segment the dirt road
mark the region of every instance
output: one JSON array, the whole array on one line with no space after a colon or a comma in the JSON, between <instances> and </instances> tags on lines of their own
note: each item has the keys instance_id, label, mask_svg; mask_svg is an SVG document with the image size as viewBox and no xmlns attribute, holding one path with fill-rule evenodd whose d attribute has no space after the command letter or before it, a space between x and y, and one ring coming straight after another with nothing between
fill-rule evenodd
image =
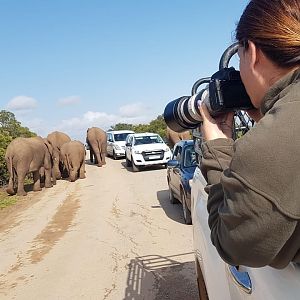
<instances>
[{"instance_id":1,"label":"dirt road","mask_svg":"<svg viewBox=\"0 0 300 300\"><path fill-rule=\"evenodd\" d=\"M156 168L136 173L126 169L123 160L114 161L108 157L106 166L99 168L93 165L86 165L87 178L74 183L59 181L55 187L36 193L31 193L21 201L19 205L6 216L2 212L0 222L0 299L108 299L141 300L161 299L180 300L198 299L194 267L194 257L192 251L192 227L184 224L180 205L170 205L168 198L165 169Z\"/></svg>"}]
</instances>

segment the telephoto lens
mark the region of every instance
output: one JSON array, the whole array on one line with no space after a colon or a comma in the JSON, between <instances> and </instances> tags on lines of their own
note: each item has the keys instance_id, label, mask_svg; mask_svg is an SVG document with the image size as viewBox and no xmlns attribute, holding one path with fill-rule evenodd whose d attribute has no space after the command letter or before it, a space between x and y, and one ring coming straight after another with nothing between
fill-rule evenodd
<instances>
[{"instance_id":1,"label":"telephoto lens","mask_svg":"<svg viewBox=\"0 0 300 300\"><path fill-rule=\"evenodd\" d=\"M165 108L163 116L168 127L177 132L182 132L190 129L194 129L198 127L202 120L198 105L198 100L203 101L206 97L208 93L207 89L205 89L192 96L183 96L168 103Z\"/></svg>"}]
</instances>

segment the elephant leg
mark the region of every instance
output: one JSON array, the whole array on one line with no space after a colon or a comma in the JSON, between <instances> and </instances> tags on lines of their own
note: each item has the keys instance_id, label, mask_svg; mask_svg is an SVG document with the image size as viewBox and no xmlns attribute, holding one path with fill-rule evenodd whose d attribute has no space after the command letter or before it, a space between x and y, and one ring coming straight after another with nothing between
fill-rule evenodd
<instances>
[{"instance_id":1,"label":"elephant leg","mask_svg":"<svg viewBox=\"0 0 300 300\"><path fill-rule=\"evenodd\" d=\"M7 159L6 161L9 174L9 180L8 185L6 189L6 192L11 195L13 195L15 194L14 187L15 185L14 178L15 180L14 175L14 170L12 164L12 159Z\"/></svg>"},{"instance_id":2,"label":"elephant leg","mask_svg":"<svg viewBox=\"0 0 300 300\"><path fill-rule=\"evenodd\" d=\"M82 179L86 178L85 173L85 165L84 161L83 161L80 167L79 172L79 178Z\"/></svg>"},{"instance_id":3,"label":"elephant leg","mask_svg":"<svg viewBox=\"0 0 300 300\"><path fill-rule=\"evenodd\" d=\"M53 186L51 180L51 169L45 169L45 187L47 188L51 188Z\"/></svg>"},{"instance_id":4,"label":"elephant leg","mask_svg":"<svg viewBox=\"0 0 300 300\"><path fill-rule=\"evenodd\" d=\"M54 172L56 179L61 179L61 174L59 166L59 161L56 161L53 168L54 170Z\"/></svg>"},{"instance_id":5,"label":"elephant leg","mask_svg":"<svg viewBox=\"0 0 300 300\"><path fill-rule=\"evenodd\" d=\"M26 174L26 172L24 171L20 171L18 172L17 173L18 178L17 181L17 195L20 196L26 196L27 194L24 189L24 182Z\"/></svg>"},{"instance_id":6,"label":"elephant leg","mask_svg":"<svg viewBox=\"0 0 300 300\"><path fill-rule=\"evenodd\" d=\"M6 191L8 194L13 195L15 194L14 187L14 185L13 174L10 174L8 186L7 185Z\"/></svg>"},{"instance_id":7,"label":"elephant leg","mask_svg":"<svg viewBox=\"0 0 300 300\"><path fill-rule=\"evenodd\" d=\"M71 182L75 182L77 178L77 176L78 170L76 168L72 168L71 170L70 168L69 177L69 178Z\"/></svg>"},{"instance_id":8,"label":"elephant leg","mask_svg":"<svg viewBox=\"0 0 300 300\"><path fill-rule=\"evenodd\" d=\"M93 163L94 159L94 155L92 149L90 149L90 162Z\"/></svg>"},{"instance_id":9,"label":"elephant leg","mask_svg":"<svg viewBox=\"0 0 300 300\"><path fill-rule=\"evenodd\" d=\"M43 167L41 167L39 172L40 176L40 180L42 184L43 183L45 182L45 168Z\"/></svg>"},{"instance_id":10,"label":"elephant leg","mask_svg":"<svg viewBox=\"0 0 300 300\"><path fill-rule=\"evenodd\" d=\"M106 163L106 153L102 152L101 155L101 159L102 165L105 165Z\"/></svg>"},{"instance_id":11,"label":"elephant leg","mask_svg":"<svg viewBox=\"0 0 300 300\"><path fill-rule=\"evenodd\" d=\"M94 154L94 163L98 165L98 167L101 167L102 165L101 157L98 149L95 149L97 150L93 152Z\"/></svg>"},{"instance_id":12,"label":"elephant leg","mask_svg":"<svg viewBox=\"0 0 300 300\"><path fill-rule=\"evenodd\" d=\"M102 167L102 159L100 153L98 154L97 152L97 163L98 167Z\"/></svg>"},{"instance_id":13,"label":"elephant leg","mask_svg":"<svg viewBox=\"0 0 300 300\"><path fill-rule=\"evenodd\" d=\"M97 164L98 164L98 160L99 162L97 155L96 156L95 151L93 155L94 155L94 163Z\"/></svg>"},{"instance_id":14,"label":"elephant leg","mask_svg":"<svg viewBox=\"0 0 300 300\"><path fill-rule=\"evenodd\" d=\"M56 185L56 179L57 181L55 174L54 168L51 169L51 173L52 181L53 185Z\"/></svg>"},{"instance_id":15,"label":"elephant leg","mask_svg":"<svg viewBox=\"0 0 300 300\"><path fill-rule=\"evenodd\" d=\"M34 171L33 174L33 180L34 182L33 187L33 191L41 191L42 189L40 185L40 176L39 171Z\"/></svg>"}]
</instances>

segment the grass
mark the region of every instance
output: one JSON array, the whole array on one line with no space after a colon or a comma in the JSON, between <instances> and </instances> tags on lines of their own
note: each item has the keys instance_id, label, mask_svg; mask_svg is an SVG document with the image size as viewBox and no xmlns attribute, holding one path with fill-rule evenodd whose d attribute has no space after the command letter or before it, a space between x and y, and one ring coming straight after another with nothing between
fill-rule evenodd
<instances>
[{"instance_id":1,"label":"grass","mask_svg":"<svg viewBox=\"0 0 300 300\"><path fill-rule=\"evenodd\" d=\"M1 190L0 191L0 210L15 204L17 201L18 197L16 195L12 196L9 196L5 191Z\"/></svg>"}]
</instances>

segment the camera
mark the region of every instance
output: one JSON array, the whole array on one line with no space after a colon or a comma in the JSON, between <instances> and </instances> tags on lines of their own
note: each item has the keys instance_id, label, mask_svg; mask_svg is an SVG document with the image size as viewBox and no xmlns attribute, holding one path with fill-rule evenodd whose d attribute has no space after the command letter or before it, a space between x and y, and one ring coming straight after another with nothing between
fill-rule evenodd
<instances>
[{"instance_id":1,"label":"camera","mask_svg":"<svg viewBox=\"0 0 300 300\"><path fill-rule=\"evenodd\" d=\"M165 108L163 115L166 123L173 131L180 132L197 128L202 120L198 105L199 100L205 103L211 115L216 116L229 111L233 111L246 110L254 108L242 82L240 75L240 72L231 67L228 68L229 60L238 51L238 43L235 43L226 49L220 60L219 66L219 70L210 77L200 79L193 84L191 96L183 96L168 103ZM201 84L206 84L206 87L199 92L196 92Z\"/></svg>"}]
</instances>

